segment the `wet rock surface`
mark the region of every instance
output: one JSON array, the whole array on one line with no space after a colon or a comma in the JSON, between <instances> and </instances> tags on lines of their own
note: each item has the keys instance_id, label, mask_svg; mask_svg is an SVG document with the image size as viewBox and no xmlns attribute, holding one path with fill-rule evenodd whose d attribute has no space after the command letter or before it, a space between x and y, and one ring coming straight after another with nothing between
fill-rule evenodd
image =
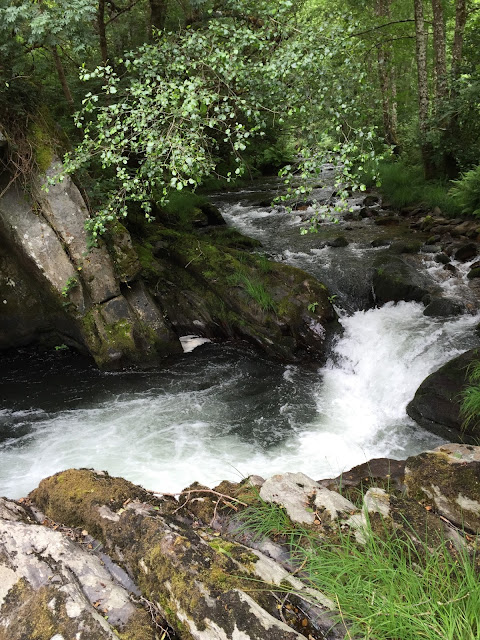
<instances>
[{"instance_id":1,"label":"wet rock surface","mask_svg":"<svg viewBox=\"0 0 480 640\"><path fill-rule=\"evenodd\" d=\"M462 394L468 383L468 376L469 366L480 358L478 349L473 349L455 358L444 365L425 379L416 392L414 397L407 407L407 412L410 417L423 427L447 439L458 442L467 441L475 442L478 437L478 427L475 423L464 426L464 421L460 413Z\"/></svg>"}]
</instances>

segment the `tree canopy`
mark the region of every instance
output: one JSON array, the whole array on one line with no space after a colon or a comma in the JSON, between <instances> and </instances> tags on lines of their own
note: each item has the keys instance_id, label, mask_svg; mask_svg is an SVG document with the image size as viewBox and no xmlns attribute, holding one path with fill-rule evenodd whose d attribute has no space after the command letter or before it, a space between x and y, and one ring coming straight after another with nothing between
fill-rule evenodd
<instances>
[{"instance_id":1,"label":"tree canopy","mask_svg":"<svg viewBox=\"0 0 480 640\"><path fill-rule=\"evenodd\" d=\"M172 189L194 189L215 174L231 180L266 163L281 169L293 197L306 188L292 177L298 175L305 181L317 175L326 158L341 165L340 182L361 189L363 180L377 181L377 161L395 154L423 164L426 177L454 178L477 163L480 143L478 29L480 3L476 0L377 0L373 3L340 0L334 8L324 0L218 0L72 0L52 0L34 3L29 0L0 0L0 101L6 114L1 125L8 138L18 136L18 112L31 117L43 108L61 124L74 148L66 156L65 171L88 171L103 183L101 197L94 201L93 234L101 233L110 221L140 206L148 217L155 206L164 202Z\"/></svg>"}]
</instances>

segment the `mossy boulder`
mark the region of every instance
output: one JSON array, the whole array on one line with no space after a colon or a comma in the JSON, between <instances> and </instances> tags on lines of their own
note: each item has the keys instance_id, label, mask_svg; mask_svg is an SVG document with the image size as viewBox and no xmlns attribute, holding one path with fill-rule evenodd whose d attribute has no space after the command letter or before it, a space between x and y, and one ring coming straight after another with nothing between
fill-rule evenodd
<instances>
[{"instance_id":1,"label":"mossy boulder","mask_svg":"<svg viewBox=\"0 0 480 640\"><path fill-rule=\"evenodd\" d=\"M405 472L405 482L408 496L433 509L459 527L479 533L480 529L480 447L457 444L448 444L407 460Z\"/></svg>"},{"instance_id":2,"label":"mossy boulder","mask_svg":"<svg viewBox=\"0 0 480 640\"><path fill-rule=\"evenodd\" d=\"M126 481L93 472L70 470L44 480L30 497L51 519L62 520L70 526L80 525L97 534L111 558L126 568L147 600L155 604L181 640L201 640L217 638L241 638L245 640L300 640L302 636L280 619L274 593L275 585L252 590L252 580L258 585L267 576L280 588L282 582L290 578L289 573L259 552L254 553L239 543L221 540L206 529L193 526L190 520L171 512L170 501L162 502ZM300 590L305 587L297 580ZM319 607L312 608L320 613Z\"/></svg>"},{"instance_id":3,"label":"mossy boulder","mask_svg":"<svg viewBox=\"0 0 480 640\"><path fill-rule=\"evenodd\" d=\"M464 426L462 417L460 413L462 394L468 383L468 376L469 366L480 358L480 354L477 349L473 349L451 360L427 377L417 390L413 399L407 406L407 412L409 416L424 428L453 442L469 442L476 443L480 434L478 425L474 422Z\"/></svg>"},{"instance_id":4,"label":"mossy boulder","mask_svg":"<svg viewBox=\"0 0 480 640\"><path fill-rule=\"evenodd\" d=\"M414 267L403 259L397 256L389 254L380 255L374 262L373 283L373 292L375 301L379 304L383 304L390 301L397 302L402 301L412 301L421 302L429 293L429 287L427 281L418 272Z\"/></svg>"},{"instance_id":5,"label":"mossy boulder","mask_svg":"<svg viewBox=\"0 0 480 640\"><path fill-rule=\"evenodd\" d=\"M295 361L305 358L316 359L324 355L326 342L336 329L336 315L325 287L305 272L287 265L275 263L262 256L237 248L241 244L245 245L246 239L236 232L214 231L213 235L188 233L156 225L150 228L149 237L138 242L137 250L144 266L143 275L158 304L164 311L177 335L199 335L213 340L232 339L244 339L254 344L271 356L287 361Z\"/></svg>"}]
</instances>

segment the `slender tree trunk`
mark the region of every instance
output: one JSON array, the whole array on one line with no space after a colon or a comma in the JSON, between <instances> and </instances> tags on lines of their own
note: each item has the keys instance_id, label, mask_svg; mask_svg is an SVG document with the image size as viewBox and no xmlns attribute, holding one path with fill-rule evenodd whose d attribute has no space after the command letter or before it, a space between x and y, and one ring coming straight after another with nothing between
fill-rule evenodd
<instances>
[{"instance_id":1,"label":"slender tree trunk","mask_svg":"<svg viewBox=\"0 0 480 640\"><path fill-rule=\"evenodd\" d=\"M464 34L467 16L467 0L457 0L456 7L456 19L454 39L452 54L452 78L455 79L458 77L460 67L462 59Z\"/></svg>"},{"instance_id":2,"label":"slender tree trunk","mask_svg":"<svg viewBox=\"0 0 480 640\"><path fill-rule=\"evenodd\" d=\"M454 101L458 96L458 88L456 84L460 71L462 58L464 34L467 16L467 0L457 0L456 5L456 18L454 40L452 50L451 79L450 101ZM446 150L443 157L443 168L446 176L450 179L454 179L458 177L460 171L455 151L461 138L461 133L458 115L455 111L450 118L446 128L445 136Z\"/></svg>"},{"instance_id":3,"label":"slender tree trunk","mask_svg":"<svg viewBox=\"0 0 480 640\"><path fill-rule=\"evenodd\" d=\"M67 80L63 64L59 55L56 45L50 48L54 62L59 80L66 100L69 106L72 111L74 110L74 102Z\"/></svg>"},{"instance_id":4,"label":"slender tree trunk","mask_svg":"<svg viewBox=\"0 0 480 640\"><path fill-rule=\"evenodd\" d=\"M168 6L167 3L168 0L149 0L150 10L150 30L155 29L160 30L164 29Z\"/></svg>"},{"instance_id":5,"label":"slender tree trunk","mask_svg":"<svg viewBox=\"0 0 480 640\"><path fill-rule=\"evenodd\" d=\"M436 106L446 97L448 89L447 82L446 46L445 24L442 0L432 0L433 20L433 36L435 64L435 84Z\"/></svg>"},{"instance_id":6,"label":"slender tree trunk","mask_svg":"<svg viewBox=\"0 0 480 640\"><path fill-rule=\"evenodd\" d=\"M99 37L99 41L102 63L105 67L108 63L108 50L106 34L105 19L105 0L98 0L97 17L97 26Z\"/></svg>"},{"instance_id":7,"label":"slender tree trunk","mask_svg":"<svg viewBox=\"0 0 480 640\"><path fill-rule=\"evenodd\" d=\"M378 68L379 79L382 98L382 103L384 130L384 134L387 144L397 146L397 115L396 92L396 80L391 63L391 47L387 44L380 42L377 52ZM375 13L377 17L381 18L390 16L390 0L376 0L375 7Z\"/></svg>"},{"instance_id":8,"label":"slender tree trunk","mask_svg":"<svg viewBox=\"0 0 480 640\"><path fill-rule=\"evenodd\" d=\"M425 30L425 25L423 7L423 0L414 0L415 21L416 43L416 58L417 64L418 86L419 121L420 133L420 140L424 170L425 178L432 178L434 174L434 170L431 145L427 143L429 107L428 80L427 57L427 34Z\"/></svg>"}]
</instances>

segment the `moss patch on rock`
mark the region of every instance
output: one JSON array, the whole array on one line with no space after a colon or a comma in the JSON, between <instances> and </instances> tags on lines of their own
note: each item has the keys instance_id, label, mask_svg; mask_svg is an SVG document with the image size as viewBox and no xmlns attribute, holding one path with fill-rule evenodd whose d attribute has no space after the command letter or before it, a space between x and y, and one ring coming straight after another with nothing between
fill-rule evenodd
<instances>
[{"instance_id":1,"label":"moss patch on rock","mask_svg":"<svg viewBox=\"0 0 480 640\"><path fill-rule=\"evenodd\" d=\"M31 498L47 516L58 522L66 523L74 527L81 527L88 523L90 535L102 538L103 530L101 525L102 519L98 512L98 507L105 504L114 513L123 508L126 503L135 500L145 501L157 506L158 504L153 495L139 487L121 478L111 477L105 472L96 472L85 469L71 469L42 480L38 488L31 493Z\"/></svg>"},{"instance_id":2,"label":"moss patch on rock","mask_svg":"<svg viewBox=\"0 0 480 640\"><path fill-rule=\"evenodd\" d=\"M475 460L471 461L464 460L460 451L457 460L448 448L444 451L440 447L432 452L427 452L407 460L405 481L409 497L419 501L423 504L434 509L460 527L464 527L471 530L480 531L480 461ZM459 445L460 449L468 449L468 445Z\"/></svg>"}]
</instances>

